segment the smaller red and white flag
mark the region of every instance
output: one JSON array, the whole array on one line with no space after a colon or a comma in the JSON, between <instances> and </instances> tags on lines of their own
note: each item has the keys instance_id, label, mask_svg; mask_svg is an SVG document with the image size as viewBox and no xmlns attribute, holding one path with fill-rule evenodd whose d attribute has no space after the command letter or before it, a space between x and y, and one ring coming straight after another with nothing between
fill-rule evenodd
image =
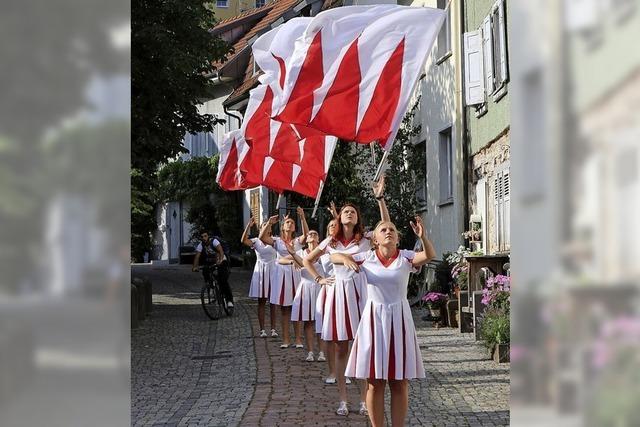
<instances>
[{"instance_id":1,"label":"smaller red and white flag","mask_svg":"<svg viewBox=\"0 0 640 427\"><path fill-rule=\"evenodd\" d=\"M226 134L221 143L218 144L219 155L219 163L216 177L216 181L222 189L229 191L242 190L250 188L240 170L240 166L241 162L247 153L248 147L241 132L237 129Z\"/></svg>"}]
</instances>

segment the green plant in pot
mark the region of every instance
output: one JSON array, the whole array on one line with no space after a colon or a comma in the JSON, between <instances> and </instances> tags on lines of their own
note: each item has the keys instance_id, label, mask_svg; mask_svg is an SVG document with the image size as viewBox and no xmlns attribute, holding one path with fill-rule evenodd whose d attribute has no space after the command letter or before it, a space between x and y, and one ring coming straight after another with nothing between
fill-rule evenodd
<instances>
[{"instance_id":1,"label":"green plant in pot","mask_svg":"<svg viewBox=\"0 0 640 427\"><path fill-rule=\"evenodd\" d=\"M444 304L448 298L447 295L439 292L429 292L423 295L422 299L426 304L432 318L440 318L441 314L441 310Z\"/></svg>"}]
</instances>

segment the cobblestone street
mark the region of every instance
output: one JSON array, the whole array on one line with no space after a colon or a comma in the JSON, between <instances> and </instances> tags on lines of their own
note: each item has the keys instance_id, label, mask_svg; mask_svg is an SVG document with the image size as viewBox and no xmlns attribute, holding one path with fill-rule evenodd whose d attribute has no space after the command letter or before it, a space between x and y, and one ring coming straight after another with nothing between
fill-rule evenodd
<instances>
[{"instance_id":1,"label":"cobblestone street","mask_svg":"<svg viewBox=\"0 0 640 427\"><path fill-rule=\"evenodd\" d=\"M345 418L333 414L338 401L337 386L322 383L326 372L326 363L304 361L306 349L279 349L279 339L257 337L256 301L246 298L250 272L235 268L230 279L236 300L235 315L216 321L208 321L200 306L199 293L202 281L201 274L191 273L189 266L134 266L133 275L147 275L153 283L153 313L132 334L132 426L160 425L187 426L195 425L218 426L368 425L368 419L357 414L358 390L355 380L349 387L350 408L355 411ZM488 359L486 350L468 334L461 334L450 328L435 329L418 318L423 313L413 312L427 373L425 380L411 382L408 425L449 426L496 426L509 424L509 364L497 364Z\"/></svg>"}]
</instances>

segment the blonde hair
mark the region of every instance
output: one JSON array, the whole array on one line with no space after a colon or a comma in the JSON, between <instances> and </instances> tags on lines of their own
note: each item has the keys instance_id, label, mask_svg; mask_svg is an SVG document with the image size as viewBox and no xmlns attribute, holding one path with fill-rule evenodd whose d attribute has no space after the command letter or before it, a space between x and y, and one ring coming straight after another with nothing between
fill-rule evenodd
<instances>
[{"instance_id":1,"label":"blonde hair","mask_svg":"<svg viewBox=\"0 0 640 427\"><path fill-rule=\"evenodd\" d=\"M384 224L391 224L394 228L398 237L398 244L397 244L399 247L400 240L402 236L396 225L391 221L380 220L376 225L373 230L372 239L371 238L372 246L376 249L377 249L379 245L375 239L375 235L379 228Z\"/></svg>"}]
</instances>

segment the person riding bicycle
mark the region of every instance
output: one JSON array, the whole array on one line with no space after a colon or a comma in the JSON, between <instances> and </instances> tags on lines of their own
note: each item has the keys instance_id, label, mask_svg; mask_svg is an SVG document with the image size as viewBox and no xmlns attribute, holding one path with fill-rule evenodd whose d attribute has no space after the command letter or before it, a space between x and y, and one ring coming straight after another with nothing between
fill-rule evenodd
<instances>
[{"instance_id":1,"label":"person riding bicycle","mask_svg":"<svg viewBox=\"0 0 640 427\"><path fill-rule=\"evenodd\" d=\"M211 239L208 232L201 232L201 241L196 248L196 253L192 268L193 273L199 271L199 264L202 253L204 252L203 263L203 274L205 281L209 281L211 269L211 266L217 265L218 273L217 277L220 288L227 302L227 306L230 308L234 306L233 301L233 295L228 281L229 273L229 262L226 257L223 250L222 244L215 238Z\"/></svg>"}]
</instances>

